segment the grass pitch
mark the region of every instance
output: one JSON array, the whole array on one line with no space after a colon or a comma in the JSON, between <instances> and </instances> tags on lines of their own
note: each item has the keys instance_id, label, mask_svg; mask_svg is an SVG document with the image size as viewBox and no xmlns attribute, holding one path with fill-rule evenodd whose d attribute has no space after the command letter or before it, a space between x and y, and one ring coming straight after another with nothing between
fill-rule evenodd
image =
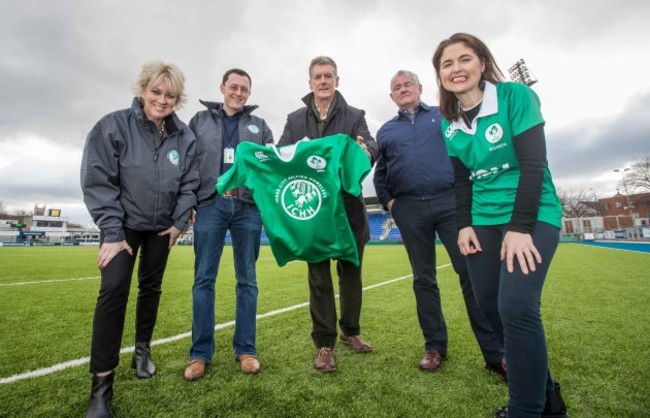
<instances>
[{"instance_id":1,"label":"grass pitch","mask_svg":"<svg viewBox=\"0 0 650 418\"><path fill-rule=\"evenodd\" d=\"M226 325L216 332L217 352L205 378L189 383L182 378L190 343L193 258L192 247L174 247L163 284L163 294L154 339L161 343L151 349L159 373L152 379L138 381L130 367L130 354L124 354L116 371L114 407L115 417L469 417L491 417L495 408L507 402L507 387L497 376L484 370L481 355L468 323L458 282L442 246L438 250L439 279L450 341L449 358L439 373L424 374L416 368L425 345L417 322L410 269L404 248L396 246L367 246L364 258L364 301L361 326L364 337L375 346L372 354L358 355L338 344L335 351L339 371L323 376L312 369L314 349L311 339L305 264L297 261L279 269L268 247L263 247L258 266L259 299L257 345L263 372L255 376L243 375L234 361L231 344L233 328L226 324L234 319L234 280L231 247L225 249L217 285L217 323ZM650 417L650 329L648 311L650 304L650 255L561 243L544 289L543 310L553 376L561 382L571 417ZM0 417L83 417L91 385L86 358L89 354L92 317L100 278L95 265L97 247L33 247L29 248L0 248ZM134 298L137 291L134 279L122 347L134 346Z\"/></svg>"}]
</instances>

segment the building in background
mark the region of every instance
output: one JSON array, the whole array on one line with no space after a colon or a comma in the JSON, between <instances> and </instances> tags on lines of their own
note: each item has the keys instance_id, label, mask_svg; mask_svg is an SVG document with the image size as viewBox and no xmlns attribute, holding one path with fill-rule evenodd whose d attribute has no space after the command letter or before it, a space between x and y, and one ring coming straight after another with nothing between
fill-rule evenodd
<instances>
[{"instance_id":1,"label":"building in background","mask_svg":"<svg viewBox=\"0 0 650 418\"><path fill-rule=\"evenodd\" d=\"M56 208L47 209L45 205L41 206L35 205L33 215L2 215L0 221L0 246L58 245L99 245L99 230L95 228L86 228L76 225L68 227L68 218L62 216L61 210Z\"/></svg>"},{"instance_id":2,"label":"building in background","mask_svg":"<svg viewBox=\"0 0 650 418\"><path fill-rule=\"evenodd\" d=\"M644 193L625 195L617 192L613 197L598 199L597 202L584 202L585 205L594 206L592 211L588 211L585 216L574 218L563 217L562 222L562 237L573 237L577 239L620 239L646 241L650 240L650 193Z\"/></svg>"},{"instance_id":3,"label":"building in background","mask_svg":"<svg viewBox=\"0 0 650 418\"><path fill-rule=\"evenodd\" d=\"M586 209L581 217L562 217L562 240L618 239L644 241L650 241L650 193L644 193L625 195L618 193L611 197L582 202ZM59 245L99 245L100 230L95 227L83 227L79 225L70 224L60 209L36 205L32 214L22 215L0 215L0 246ZM371 239L373 243L401 243L401 235L390 214L384 212L375 196L370 196L365 199L369 219ZM178 245L193 245L193 231L191 226L179 236ZM261 239L263 244L268 244L268 239L263 229ZM226 238L226 243L231 244L229 233Z\"/></svg>"}]
</instances>

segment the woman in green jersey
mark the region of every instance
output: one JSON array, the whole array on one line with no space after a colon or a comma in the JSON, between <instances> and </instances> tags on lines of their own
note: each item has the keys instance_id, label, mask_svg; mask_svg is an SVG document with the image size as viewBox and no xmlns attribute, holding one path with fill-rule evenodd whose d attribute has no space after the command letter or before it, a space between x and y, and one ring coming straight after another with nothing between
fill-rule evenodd
<instances>
[{"instance_id":1,"label":"woman in green jersey","mask_svg":"<svg viewBox=\"0 0 650 418\"><path fill-rule=\"evenodd\" d=\"M505 346L508 371L509 403L496 411L496 417L566 417L566 408L559 392L559 384L553 381L549 371L546 345L540 310L542 289L550 263L558 244L562 209L547 166L544 124L537 95L527 85L504 81L503 75L485 44L472 35L458 33L440 43L433 57L438 82L443 136L454 167L460 252L466 257L477 301Z\"/></svg>"}]
</instances>

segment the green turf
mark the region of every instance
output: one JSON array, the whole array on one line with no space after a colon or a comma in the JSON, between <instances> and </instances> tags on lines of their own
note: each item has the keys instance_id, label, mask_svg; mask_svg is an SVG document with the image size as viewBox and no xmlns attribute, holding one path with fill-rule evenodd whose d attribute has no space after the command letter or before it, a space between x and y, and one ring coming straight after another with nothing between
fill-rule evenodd
<instances>
[{"instance_id":1,"label":"green turf","mask_svg":"<svg viewBox=\"0 0 650 418\"><path fill-rule=\"evenodd\" d=\"M204 380L188 383L182 379L190 341L188 337L152 347L159 373L151 380L137 380L126 354L116 372L114 410L117 417L456 417L491 417L494 409L507 401L507 387L498 377L483 370L483 362L466 317L457 278L448 266L438 272L450 340L449 361L435 374L422 373L416 368L424 347L417 321L410 277L364 291L362 327L364 337L375 346L373 353L359 356L340 344L335 350L339 371L328 375L318 374L312 367L314 349L309 334L311 325L307 306L258 320L257 346L263 372L255 377L241 374L231 351L232 326L216 332L217 352ZM553 376L561 382L571 417L650 417L650 309L650 255L569 244L561 244L545 286L543 309ZM0 380L88 356L93 309L99 282L95 264L96 248L36 247L28 248L0 248ZM44 376L0 384L0 417L83 417L90 387L89 367L85 364ZM191 328L191 293L193 258L191 246L173 249L163 287L163 295L154 339L161 339L187 333ZM268 247L263 247L258 266L259 314L307 302L306 266L299 262L278 268ZM368 246L364 260L364 287L411 274L402 246ZM222 323L234 320L234 284L231 248L226 249L217 288L217 322ZM133 303L129 305L123 347L133 346ZM448 264L446 253L440 246L438 265ZM6 286L12 283L47 280L57 282Z\"/></svg>"}]
</instances>

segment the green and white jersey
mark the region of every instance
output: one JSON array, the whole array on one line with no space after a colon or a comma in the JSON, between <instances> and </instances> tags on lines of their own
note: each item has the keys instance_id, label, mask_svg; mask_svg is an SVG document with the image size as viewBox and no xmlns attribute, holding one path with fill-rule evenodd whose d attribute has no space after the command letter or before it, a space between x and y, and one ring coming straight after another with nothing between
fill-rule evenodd
<instances>
[{"instance_id":1,"label":"green and white jersey","mask_svg":"<svg viewBox=\"0 0 650 418\"><path fill-rule=\"evenodd\" d=\"M451 122L443 119L442 124L443 135L449 155L460 159L470 172L470 179L473 183L472 206L472 224L477 225L496 225L508 223L512 215L520 174L520 168L512 138L537 125L544 122L541 112L539 99L535 92L524 84L512 82L493 84L486 82L482 106L470 129L461 119ZM556 193L547 163L544 176L537 219L561 228L562 208Z\"/></svg>"},{"instance_id":2,"label":"green and white jersey","mask_svg":"<svg viewBox=\"0 0 650 418\"><path fill-rule=\"evenodd\" d=\"M362 182L371 169L370 161L361 147L349 136L340 134L313 140L303 140L288 146L264 146L250 142L241 142L236 149L234 165L217 179L217 191L221 193L243 185L250 189L261 214L264 227L277 263L280 267L292 260L302 260L315 263L330 259L347 260L359 266L359 256L356 242L345 211L342 190L356 196L362 192Z\"/></svg>"}]
</instances>

